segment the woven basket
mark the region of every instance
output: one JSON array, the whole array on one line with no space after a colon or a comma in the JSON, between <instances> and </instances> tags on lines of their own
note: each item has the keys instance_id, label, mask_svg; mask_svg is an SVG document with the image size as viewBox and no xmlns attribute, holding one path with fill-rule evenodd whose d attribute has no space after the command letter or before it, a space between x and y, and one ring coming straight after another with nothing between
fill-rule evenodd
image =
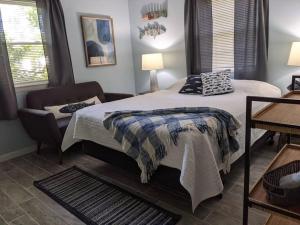
<instances>
[{"instance_id":1,"label":"woven basket","mask_svg":"<svg viewBox=\"0 0 300 225\"><path fill-rule=\"evenodd\" d=\"M300 186L299 188L291 189L284 189L279 187L280 183L280 179L285 176L292 174L297 173L300 171L300 160L296 161L294 161L290 163L276 169L265 174L263 178L263 185L267 193L268 199L271 203L276 205L283 206L288 206L299 205L300 199Z\"/></svg>"}]
</instances>

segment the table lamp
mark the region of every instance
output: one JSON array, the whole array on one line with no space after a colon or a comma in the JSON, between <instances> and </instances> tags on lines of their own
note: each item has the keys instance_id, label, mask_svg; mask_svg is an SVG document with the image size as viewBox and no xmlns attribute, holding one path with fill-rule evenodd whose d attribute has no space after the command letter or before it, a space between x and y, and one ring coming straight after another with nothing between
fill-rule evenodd
<instances>
[{"instance_id":1,"label":"table lamp","mask_svg":"<svg viewBox=\"0 0 300 225\"><path fill-rule=\"evenodd\" d=\"M161 53L157 53L153 54L143 54L142 57L142 70L146 71L150 71L150 91L153 92L158 91L159 89L157 77L157 70L162 69L164 68L163 57Z\"/></svg>"},{"instance_id":2,"label":"table lamp","mask_svg":"<svg viewBox=\"0 0 300 225\"><path fill-rule=\"evenodd\" d=\"M300 66L300 42L294 42L293 41L292 46L290 53L288 64L290 66Z\"/></svg>"},{"instance_id":3,"label":"table lamp","mask_svg":"<svg viewBox=\"0 0 300 225\"><path fill-rule=\"evenodd\" d=\"M300 67L300 42L293 42L292 45L288 62L288 65L291 66ZM294 75L292 79L292 84L287 88L290 90L298 90L300 87L300 82L295 79L300 78L299 75Z\"/></svg>"}]
</instances>

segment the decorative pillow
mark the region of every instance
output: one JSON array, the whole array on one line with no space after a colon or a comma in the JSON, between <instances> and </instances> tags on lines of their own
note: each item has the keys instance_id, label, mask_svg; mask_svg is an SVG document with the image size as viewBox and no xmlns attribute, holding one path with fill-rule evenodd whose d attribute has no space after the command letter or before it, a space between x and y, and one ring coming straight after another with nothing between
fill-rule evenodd
<instances>
[{"instance_id":1,"label":"decorative pillow","mask_svg":"<svg viewBox=\"0 0 300 225\"><path fill-rule=\"evenodd\" d=\"M79 110L86 107L90 106L95 105L95 102L90 103L90 104L83 102L84 103L80 103L70 104L61 108L59 111L60 113L64 113L65 114L70 113L72 114L78 110Z\"/></svg>"},{"instance_id":2,"label":"decorative pillow","mask_svg":"<svg viewBox=\"0 0 300 225\"><path fill-rule=\"evenodd\" d=\"M234 91L231 81L231 72L230 70L227 70L223 71L206 73L202 73L201 75L203 87L203 95L206 96L217 95L221 94L230 93Z\"/></svg>"},{"instance_id":3,"label":"decorative pillow","mask_svg":"<svg viewBox=\"0 0 300 225\"><path fill-rule=\"evenodd\" d=\"M202 94L202 83L201 76L199 75L190 75L187 79L185 84L179 92L179 93L184 94Z\"/></svg>"},{"instance_id":4,"label":"decorative pillow","mask_svg":"<svg viewBox=\"0 0 300 225\"><path fill-rule=\"evenodd\" d=\"M73 113L83 108L97 104L101 104L101 102L97 96L94 97L81 102L69 104L62 105L56 106L48 106L44 107L44 109L54 114L55 119L59 119L72 116Z\"/></svg>"}]
</instances>

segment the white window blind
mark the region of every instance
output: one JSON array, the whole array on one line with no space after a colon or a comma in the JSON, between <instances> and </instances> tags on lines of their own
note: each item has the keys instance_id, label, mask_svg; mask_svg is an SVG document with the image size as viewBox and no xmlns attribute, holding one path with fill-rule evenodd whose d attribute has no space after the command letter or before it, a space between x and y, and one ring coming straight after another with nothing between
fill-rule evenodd
<instances>
[{"instance_id":1,"label":"white window blind","mask_svg":"<svg viewBox=\"0 0 300 225\"><path fill-rule=\"evenodd\" d=\"M213 67L213 71L216 71L226 69L234 69L234 12L235 0L212 0L212 6L213 28Z\"/></svg>"},{"instance_id":2,"label":"white window blind","mask_svg":"<svg viewBox=\"0 0 300 225\"><path fill-rule=\"evenodd\" d=\"M12 74L15 86L24 86L42 83L46 83L48 79L45 56L41 36L38 20L37 9L35 3L27 1L23 3L19 1L16 1L0 0L0 7L5 35Z\"/></svg>"}]
</instances>

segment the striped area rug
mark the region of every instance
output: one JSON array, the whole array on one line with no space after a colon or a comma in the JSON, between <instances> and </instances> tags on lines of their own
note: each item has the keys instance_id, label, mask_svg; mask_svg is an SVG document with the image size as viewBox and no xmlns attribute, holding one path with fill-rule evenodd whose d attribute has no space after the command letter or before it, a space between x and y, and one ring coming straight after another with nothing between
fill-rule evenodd
<instances>
[{"instance_id":1,"label":"striped area rug","mask_svg":"<svg viewBox=\"0 0 300 225\"><path fill-rule=\"evenodd\" d=\"M176 215L134 195L118 187L88 173L76 167L73 167L62 172L40 181L35 181L34 185L53 199L88 225L174 225L179 221L180 216Z\"/></svg>"}]
</instances>

